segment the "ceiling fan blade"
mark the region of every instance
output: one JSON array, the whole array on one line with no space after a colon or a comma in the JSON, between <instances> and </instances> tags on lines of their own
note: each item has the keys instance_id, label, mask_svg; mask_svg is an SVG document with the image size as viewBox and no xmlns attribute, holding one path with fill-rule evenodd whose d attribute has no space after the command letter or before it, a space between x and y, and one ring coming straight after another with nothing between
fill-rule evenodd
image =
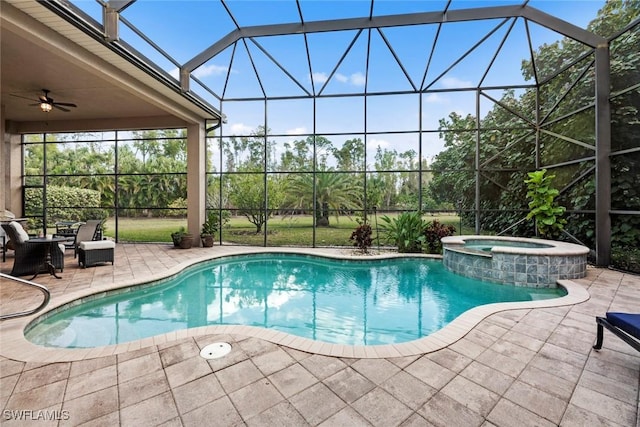
<instances>
[{"instance_id":1,"label":"ceiling fan blade","mask_svg":"<svg viewBox=\"0 0 640 427\"><path fill-rule=\"evenodd\" d=\"M53 105L56 106L56 105L59 106L73 107L76 108L77 106L77 105L73 103L69 103L53 102Z\"/></svg>"},{"instance_id":2,"label":"ceiling fan blade","mask_svg":"<svg viewBox=\"0 0 640 427\"><path fill-rule=\"evenodd\" d=\"M12 94L10 95L16 97L20 98L25 99L32 101L37 101L33 99L33 98L21 96L21 95Z\"/></svg>"},{"instance_id":3,"label":"ceiling fan blade","mask_svg":"<svg viewBox=\"0 0 640 427\"><path fill-rule=\"evenodd\" d=\"M51 105L54 105L52 106L62 111L67 112L68 112L72 111L66 108L62 107L56 103L55 103Z\"/></svg>"}]
</instances>

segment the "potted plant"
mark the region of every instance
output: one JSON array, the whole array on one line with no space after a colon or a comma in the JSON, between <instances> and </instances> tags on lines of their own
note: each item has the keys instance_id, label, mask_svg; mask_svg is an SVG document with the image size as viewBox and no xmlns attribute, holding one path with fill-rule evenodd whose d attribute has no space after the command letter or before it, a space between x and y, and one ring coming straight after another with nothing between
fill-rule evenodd
<instances>
[{"instance_id":1,"label":"potted plant","mask_svg":"<svg viewBox=\"0 0 640 427\"><path fill-rule=\"evenodd\" d=\"M364 254L368 254L368 249L372 244L372 230L371 226L364 221L358 221L359 225L351 234L350 239L354 241L354 246L357 246Z\"/></svg>"},{"instance_id":2,"label":"potted plant","mask_svg":"<svg viewBox=\"0 0 640 427\"><path fill-rule=\"evenodd\" d=\"M207 216L206 221L202 225L202 227L200 235L202 242L203 247L212 247L214 242L214 238L215 234L218 230L218 214L214 211L210 211Z\"/></svg>"},{"instance_id":3,"label":"potted plant","mask_svg":"<svg viewBox=\"0 0 640 427\"><path fill-rule=\"evenodd\" d=\"M171 235L174 246L183 249L191 248L193 245L193 235L186 232L185 227L181 227L178 231L171 233Z\"/></svg>"}]
</instances>

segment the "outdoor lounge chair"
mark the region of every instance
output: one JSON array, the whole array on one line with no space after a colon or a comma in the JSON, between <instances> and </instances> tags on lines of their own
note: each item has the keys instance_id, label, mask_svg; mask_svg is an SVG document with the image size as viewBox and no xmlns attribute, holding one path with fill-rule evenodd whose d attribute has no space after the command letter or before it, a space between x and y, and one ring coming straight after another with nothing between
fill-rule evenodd
<instances>
[{"instance_id":1,"label":"outdoor lounge chair","mask_svg":"<svg viewBox=\"0 0 640 427\"><path fill-rule=\"evenodd\" d=\"M89 220L84 224L80 225L77 232L75 236L74 245L74 258L77 257L80 245L83 242L97 240L100 233L103 220Z\"/></svg>"},{"instance_id":2,"label":"outdoor lounge chair","mask_svg":"<svg viewBox=\"0 0 640 427\"><path fill-rule=\"evenodd\" d=\"M597 337L596 342L593 347L596 351L602 348L603 336L603 328L605 327L635 349L640 352L640 314L623 313L615 312L607 312L605 317L596 317L597 329Z\"/></svg>"},{"instance_id":3,"label":"outdoor lounge chair","mask_svg":"<svg viewBox=\"0 0 640 427\"><path fill-rule=\"evenodd\" d=\"M31 245L26 242L29 238L28 234L18 222L11 222L8 224L2 224L2 226L13 245L15 253L14 265L10 274L13 276L23 276L29 274L35 274L41 271L45 267L44 263L47 249L45 245ZM64 268L64 244L53 244L50 248L51 264L62 272Z\"/></svg>"}]
</instances>

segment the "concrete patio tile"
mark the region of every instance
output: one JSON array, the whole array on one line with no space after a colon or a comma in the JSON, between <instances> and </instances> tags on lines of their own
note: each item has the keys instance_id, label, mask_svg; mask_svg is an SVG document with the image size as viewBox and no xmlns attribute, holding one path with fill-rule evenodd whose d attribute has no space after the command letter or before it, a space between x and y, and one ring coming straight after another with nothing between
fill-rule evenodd
<instances>
[{"instance_id":1,"label":"concrete patio tile","mask_svg":"<svg viewBox=\"0 0 640 427\"><path fill-rule=\"evenodd\" d=\"M594 331L586 331L573 327L568 326L561 324L556 328L547 341L549 343L582 354L587 354L590 352L594 342L595 336Z\"/></svg>"},{"instance_id":2,"label":"concrete patio tile","mask_svg":"<svg viewBox=\"0 0 640 427\"><path fill-rule=\"evenodd\" d=\"M596 373L588 370L584 370L580 379L578 385L585 388L596 391L618 400L622 401L631 405L637 404L638 398L638 387L637 383L632 385L620 382L607 376Z\"/></svg>"},{"instance_id":3,"label":"concrete patio tile","mask_svg":"<svg viewBox=\"0 0 640 427\"><path fill-rule=\"evenodd\" d=\"M633 425L636 421L637 413L637 405L630 405L621 401L578 385L571 399L570 403L578 407L596 414L602 417L622 425L629 426Z\"/></svg>"},{"instance_id":4,"label":"concrete patio tile","mask_svg":"<svg viewBox=\"0 0 640 427\"><path fill-rule=\"evenodd\" d=\"M319 383L291 397L290 401L301 415L304 417L305 421L311 425L317 425L335 414L347 405L347 404L334 393L323 383Z\"/></svg>"},{"instance_id":5,"label":"concrete patio tile","mask_svg":"<svg viewBox=\"0 0 640 427\"><path fill-rule=\"evenodd\" d=\"M470 380L478 384L499 395L502 395L510 386L515 380L515 378L511 376L496 370L479 362L473 361L460 374L461 376Z\"/></svg>"},{"instance_id":6,"label":"concrete patio tile","mask_svg":"<svg viewBox=\"0 0 640 427\"><path fill-rule=\"evenodd\" d=\"M524 323L518 323L511 328L511 331L531 337L541 341L546 341L553 331L553 328L543 327L539 327L535 325Z\"/></svg>"},{"instance_id":7,"label":"concrete patio tile","mask_svg":"<svg viewBox=\"0 0 640 427\"><path fill-rule=\"evenodd\" d=\"M169 366L164 369L170 386L173 388L209 374L213 372L207 361L198 355L194 357L187 359Z\"/></svg>"},{"instance_id":8,"label":"concrete patio tile","mask_svg":"<svg viewBox=\"0 0 640 427\"><path fill-rule=\"evenodd\" d=\"M249 357L253 357L269 352L274 351L279 348L277 345L267 341L257 338L249 337L249 338L240 342L239 344L241 347Z\"/></svg>"},{"instance_id":9,"label":"concrete patio tile","mask_svg":"<svg viewBox=\"0 0 640 427\"><path fill-rule=\"evenodd\" d=\"M466 426L464 427L480 426L484 420L482 416L442 393L437 393L422 407L417 412L429 422L436 426L444 427L457 426Z\"/></svg>"},{"instance_id":10,"label":"concrete patio tile","mask_svg":"<svg viewBox=\"0 0 640 427\"><path fill-rule=\"evenodd\" d=\"M311 356L312 356L312 354L288 347L282 347L282 349L288 353L291 356L298 361L301 361Z\"/></svg>"},{"instance_id":11,"label":"concrete patio tile","mask_svg":"<svg viewBox=\"0 0 640 427\"><path fill-rule=\"evenodd\" d=\"M215 359L211 359L207 360L208 363L213 371L217 372L224 369L249 359L249 357L244 351L238 344L231 344L231 352L225 356L221 358Z\"/></svg>"},{"instance_id":12,"label":"concrete patio tile","mask_svg":"<svg viewBox=\"0 0 640 427\"><path fill-rule=\"evenodd\" d=\"M118 410L118 398L117 387L114 386L109 388L71 400L64 401L62 408L64 411L68 411L69 419L60 421L60 426L81 424L101 417Z\"/></svg>"},{"instance_id":13,"label":"concrete patio tile","mask_svg":"<svg viewBox=\"0 0 640 427\"><path fill-rule=\"evenodd\" d=\"M246 425L249 427L267 427L280 426L284 427L288 426L295 427L301 427L307 425L309 425L291 403L283 401L246 421Z\"/></svg>"},{"instance_id":14,"label":"concrete patio tile","mask_svg":"<svg viewBox=\"0 0 640 427\"><path fill-rule=\"evenodd\" d=\"M392 377L383 382L380 386L401 402L410 408L416 410L426 403L437 391L433 388L404 371L400 371Z\"/></svg>"},{"instance_id":15,"label":"concrete patio tile","mask_svg":"<svg viewBox=\"0 0 640 427\"><path fill-rule=\"evenodd\" d=\"M199 355L200 350L192 338L179 343L159 350L159 354L163 367L167 367L184 360Z\"/></svg>"},{"instance_id":16,"label":"concrete patio tile","mask_svg":"<svg viewBox=\"0 0 640 427\"><path fill-rule=\"evenodd\" d=\"M476 330L482 332L495 338L500 338L509 330L506 328L496 324L489 321L483 321L475 327Z\"/></svg>"},{"instance_id":17,"label":"concrete patio tile","mask_svg":"<svg viewBox=\"0 0 640 427\"><path fill-rule=\"evenodd\" d=\"M150 398L133 405L124 408L120 410L121 424L124 425L138 426L147 425L157 425L163 423L176 417L178 413L170 391L158 395Z\"/></svg>"},{"instance_id":18,"label":"concrete patio tile","mask_svg":"<svg viewBox=\"0 0 640 427\"><path fill-rule=\"evenodd\" d=\"M624 426L602 417L589 411L578 407L572 404L569 404L561 422L562 427L574 427L597 426L620 427L624 427Z\"/></svg>"},{"instance_id":19,"label":"concrete patio tile","mask_svg":"<svg viewBox=\"0 0 640 427\"><path fill-rule=\"evenodd\" d=\"M352 368L357 371L375 384L379 385L395 374L400 371L400 368L385 359L361 359L351 365Z\"/></svg>"},{"instance_id":20,"label":"concrete patio tile","mask_svg":"<svg viewBox=\"0 0 640 427\"><path fill-rule=\"evenodd\" d=\"M172 391L178 409L181 414L189 412L212 401L216 400L225 395L224 391L218 380L214 374L210 374L175 388Z\"/></svg>"},{"instance_id":21,"label":"concrete patio tile","mask_svg":"<svg viewBox=\"0 0 640 427\"><path fill-rule=\"evenodd\" d=\"M349 366L324 380L323 381L329 388L332 391L347 403L352 403L374 388L376 385Z\"/></svg>"},{"instance_id":22,"label":"concrete patio tile","mask_svg":"<svg viewBox=\"0 0 640 427\"><path fill-rule=\"evenodd\" d=\"M259 379L264 378L264 376L256 367L251 360L246 360L216 372L215 375L226 392L229 393L239 389Z\"/></svg>"},{"instance_id":23,"label":"concrete patio tile","mask_svg":"<svg viewBox=\"0 0 640 427\"><path fill-rule=\"evenodd\" d=\"M585 370L591 371L628 385L637 386L637 380L639 373L640 365L635 364L627 365L622 365L614 363L610 363L605 357L590 357L585 366Z\"/></svg>"},{"instance_id":24,"label":"concrete patio tile","mask_svg":"<svg viewBox=\"0 0 640 427\"><path fill-rule=\"evenodd\" d=\"M400 423L400 427L433 427L434 425L430 423L420 415L416 413L414 413L406 420L401 424Z\"/></svg>"},{"instance_id":25,"label":"concrete patio tile","mask_svg":"<svg viewBox=\"0 0 640 427\"><path fill-rule=\"evenodd\" d=\"M512 330L511 330L503 335L502 339L506 341L535 352L539 351L544 344L544 342L540 340L534 338Z\"/></svg>"},{"instance_id":26,"label":"concrete patio tile","mask_svg":"<svg viewBox=\"0 0 640 427\"><path fill-rule=\"evenodd\" d=\"M351 407L346 407L331 417L320 424L319 427L343 427L347 426L352 427L369 427L372 425L370 423Z\"/></svg>"},{"instance_id":27,"label":"concrete patio tile","mask_svg":"<svg viewBox=\"0 0 640 427\"><path fill-rule=\"evenodd\" d=\"M299 364L294 364L280 371L268 376L268 380L270 380L280 392L284 396L288 398L309 387L319 382L319 380L303 367Z\"/></svg>"},{"instance_id":28,"label":"concrete patio tile","mask_svg":"<svg viewBox=\"0 0 640 427\"><path fill-rule=\"evenodd\" d=\"M157 352L154 351L138 357L120 362L120 356L118 356L118 363L117 367L118 371L118 381L123 382L145 375L152 372L157 371L162 369L161 361Z\"/></svg>"},{"instance_id":29,"label":"concrete patio tile","mask_svg":"<svg viewBox=\"0 0 640 427\"><path fill-rule=\"evenodd\" d=\"M181 415L185 426L210 425L229 426L242 425L242 419L238 412L234 407L229 398L226 395L222 397L196 409Z\"/></svg>"},{"instance_id":30,"label":"concrete patio tile","mask_svg":"<svg viewBox=\"0 0 640 427\"><path fill-rule=\"evenodd\" d=\"M399 368L404 369L404 368L412 363L420 357L420 356L415 355L417 356L408 356L402 357L388 358L387 360L399 367Z\"/></svg>"},{"instance_id":31,"label":"concrete patio tile","mask_svg":"<svg viewBox=\"0 0 640 427\"><path fill-rule=\"evenodd\" d=\"M473 342L465 337L462 339L449 346L450 349L471 359L475 358L481 354L482 352L486 350L487 346L482 346L478 344Z\"/></svg>"},{"instance_id":32,"label":"concrete patio tile","mask_svg":"<svg viewBox=\"0 0 640 427\"><path fill-rule=\"evenodd\" d=\"M528 366L517 379L532 386L555 396L565 401L568 401L575 387L576 383L562 378L553 373L544 371L539 369L534 366Z\"/></svg>"},{"instance_id":33,"label":"concrete patio tile","mask_svg":"<svg viewBox=\"0 0 640 427\"><path fill-rule=\"evenodd\" d=\"M12 375L21 373L26 363L22 362L16 361L2 357L0 357L0 378L4 378Z\"/></svg>"},{"instance_id":34,"label":"concrete patio tile","mask_svg":"<svg viewBox=\"0 0 640 427\"><path fill-rule=\"evenodd\" d=\"M126 382L120 382L118 386L120 407L123 408L139 402L146 399L165 392L169 390L169 386L164 371L158 370L136 378Z\"/></svg>"},{"instance_id":35,"label":"concrete patio tile","mask_svg":"<svg viewBox=\"0 0 640 427\"><path fill-rule=\"evenodd\" d=\"M482 363L501 372L511 376L515 378L520 374L525 367L526 363L509 357L490 349L488 349L475 359Z\"/></svg>"},{"instance_id":36,"label":"concrete patio tile","mask_svg":"<svg viewBox=\"0 0 640 427\"><path fill-rule=\"evenodd\" d=\"M84 427L110 427L120 425L120 415L119 411L115 411L110 413L94 419L87 422L79 425L79 426Z\"/></svg>"},{"instance_id":37,"label":"concrete patio tile","mask_svg":"<svg viewBox=\"0 0 640 427\"><path fill-rule=\"evenodd\" d=\"M445 367L449 369L454 372L458 373L464 369L470 362L471 364L472 359L454 351L448 348L444 348L444 349L431 353L426 356L427 357L440 365Z\"/></svg>"},{"instance_id":38,"label":"concrete patio tile","mask_svg":"<svg viewBox=\"0 0 640 427\"><path fill-rule=\"evenodd\" d=\"M44 385L60 381L69 377L70 363L57 363L55 364L47 365L28 370L23 371L15 387L15 392L19 393L40 387Z\"/></svg>"},{"instance_id":39,"label":"concrete patio tile","mask_svg":"<svg viewBox=\"0 0 640 427\"><path fill-rule=\"evenodd\" d=\"M511 427L515 426L522 427L553 427L557 425L539 416L532 412L525 409L506 399L500 399L496 405L487 417L487 420L498 427Z\"/></svg>"},{"instance_id":40,"label":"concrete patio tile","mask_svg":"<svg viewBox=\"0 0 640 427\"><path fill-rule=\"evenodd\" d=\"M5 407L2 409L9 410L18 410L29 409L36 410L43 409L62 402L67 380L61 380L57 382L46 384L38 387L20 392L14 391L10 396Z\"/></svg>"},{"instance_id":41,"label":"concrete patio tile","mask_svg":"<svg viewBox=\"0 0 640 427\"><path fill-rule=\"evenodd\" d=\"M351 406L370 422L374 425L379 426L391 426L399 424L410 416L413 411L381 388L376 388L351 404Z\"/></svg>"},{"instance_id":42,"label":"concrete patio tile","mask_svg":"<svg viewBox=\"0 0 640 427\"><path fill-rule=\"evenodd\" d=\"M266 376L283 369L297 362L283 350L277 347L274 351L261 354L252 358L252 360L259 370Z\"/></svg>"},{"instance_id":43,"label":"concrete patio tile","mask_svg":"<svg viewBox=\"0 0 640 427\"><path fill-rule=\"evenodd\" d=\"M117 385L117 370L115 365L110 365L94 371L78 375L70 378L68 381L65 393L65 399L68 400L106 388Z\"/></svg>"},{"instance_id":44,"label":"concrete patio tile","mask_svg":"<svg viewBox=\"0 0 640 427\"><path fill-rule=\"evenodd\" d=\"M490 348L490 349L510 358L527 364L535 356L536 352L524 347L509 341L502 339L498 339Z\"/></svg>"},{"instance_id":45,"label":"concrete patio tile","mask_svg":"<svg viewBox=\"0 0 640 427\"><path fill-rule=\"evenodd\" d=\"M84 360L72 362L71 365L69 376L71 378L75 376L94 371L108 366L114 365L118 362L116 356L110 356Z\"/></svg>"},{"instance_id":46,"label":"concrete patio tile","mask_svg":"<svg viewBox=\"0 0 640 427\"><path fill-rule=\"evenodd\" d=\"M300 364L303 366L317 378L322 380L330 376L343 369L348 366L340 358L326 356L315 354L300 360Z\"/></svg>"},{"instance_id":47,"label":"concrete patio tile","mask_svg":"<svg viewBox=\"0 0 640 427\"><path fill-rule=\"evenodd\" d=\"M439 390L455 376L455 372L445 368L424 356L405 368L405 371L437 390Z\"/></svg>"},{"instance_id":48,"label":"concrete patio tile","mask_svg":"<svg viewBox=\"0 0 640 427\"><path fill-rule=\"evenodd\" d=\"M448 383L440 392L457 401L477 413L485 417L491 410L499 399L499 395L461 376L456 376L453 380Z\"/></svg>"},{"instance_id":49,"label":"concrete patio tile","mask_svg":"<svg viewBox=\"0 0 640 427\"><path fill-rule=\"evenodd\" d=\"M250 384L229 394L229 398L243 419L247 420L284 400L283 396L281 395L273 384L265 379Z\"/></svg>"},{"instance_id":50,"label":"concrete patio tile","mask_svg":"<svg viewBox=\"0 0 640 427\"><path fill-rule=\"evenodd\" d=\"M517 379L503 396L520 406L556 424L559 423L566 408L568 402L550 394L529 385Z\"/></svg>"},{"instance_id":51,"label":"concrete patio tile","mask_svg":"<svg viewBox=\"0 0 640 427\"><path fill-rule=\"evenodd\" d=\"M566 380L572 383L577 383L582 371L582 369L571 364L552 359L547 356L538 353L532 360L528 366L537 368L540 370Z\"/></svg>"}]
</instances>

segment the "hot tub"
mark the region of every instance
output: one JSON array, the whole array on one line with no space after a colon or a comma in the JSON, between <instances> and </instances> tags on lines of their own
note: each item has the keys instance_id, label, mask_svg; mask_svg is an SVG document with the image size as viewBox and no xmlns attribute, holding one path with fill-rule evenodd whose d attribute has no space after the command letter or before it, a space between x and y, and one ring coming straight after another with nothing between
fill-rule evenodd
<instances>
[{"instance_id":1,"label":"hot tub","mask_svg":"<svg viewBox=\"0 0 640 427\"><path fill-rule=\"evenodd\" d=\"M469 235L446 237L442 239L443 249L443 263L448 270L467 277L517 286L538 287L556 287L558 280L582 278L586 275L587 257L589 250L586 246L556 241L539 239L511 237Z\"/></svg>"}]
</instances>

